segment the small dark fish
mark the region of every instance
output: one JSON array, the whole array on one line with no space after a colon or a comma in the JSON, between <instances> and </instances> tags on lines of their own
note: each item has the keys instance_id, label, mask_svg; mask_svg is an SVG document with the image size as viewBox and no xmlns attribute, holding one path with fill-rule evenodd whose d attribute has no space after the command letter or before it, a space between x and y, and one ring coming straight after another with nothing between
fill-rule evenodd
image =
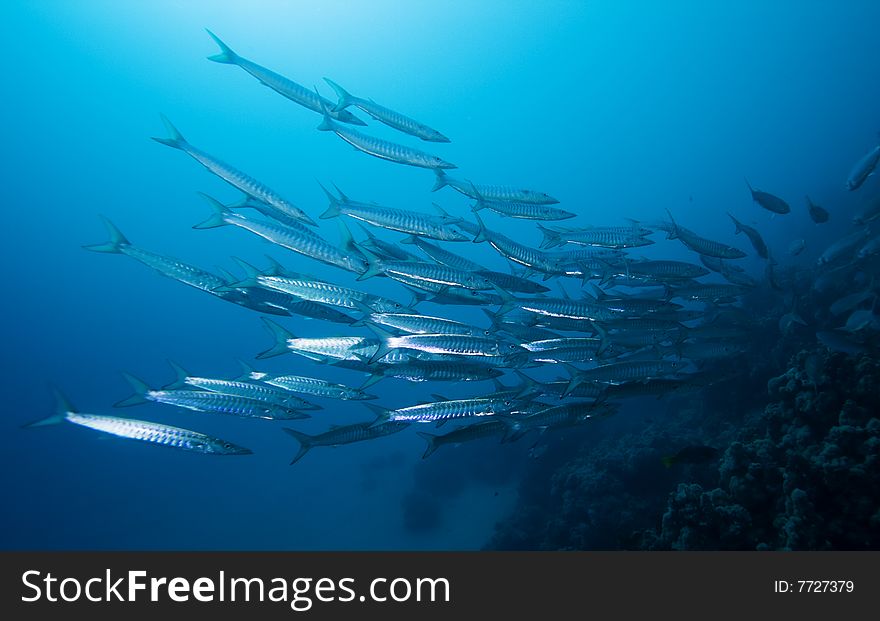
<instances>
[{"instance_id":1,"label":"small dark fish","mask_svg":"<svg viewBox=\"0 0 880 621\"><path fill-rule=\"evenodd\" d=\"M774 213L781 214L786 214L790 212L790 206L782 199L776 196L760 190L754 190L746 178L747 184L751 193L753 200L765 209Z\"/></svg>"},{"instance_id":2,"label":"small dark fish","mask_svg":"<svg viewBox=\"0 0 880 621\"><path fill-rule=\"evenodd\" d=\"M661 459L662 463L668 468L676 464L703 464L712 461L718 457L719 450L710 446L700 445L686 446L680 450L675 454L670 456L666 456Z\"/></svg>"},{"instance_id":3,"label":"small dark fish","mask_svg":"<svg viewBox=\"0 0 880 621\"><path fill-rule=\"evenodd\" d=\"M809 214L814 223L818 224L827 222L830 216L828 211L812 202L808 195L806 199L809 210Z\"/></svg>"},{"instance_id":4,"label":"small dark fish","mask_svg":"<svg viewBox=\"0 0 880 621\"><path fill-rule=\"evenodd\" d=\"M732 214L728 213L729 216L735 224L735 234L745 233L755 250L761 258L768 259L768 249L759 232L754 228L744 224L736 219Z\"/></svg>"}]
</instances>

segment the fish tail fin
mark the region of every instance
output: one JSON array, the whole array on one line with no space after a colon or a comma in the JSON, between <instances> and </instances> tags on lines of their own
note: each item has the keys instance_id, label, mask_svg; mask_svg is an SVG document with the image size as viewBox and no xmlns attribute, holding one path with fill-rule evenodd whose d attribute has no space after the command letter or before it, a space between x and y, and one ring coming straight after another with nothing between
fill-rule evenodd
<instances>
[{"instance_id":1,"label":"fish tail fin","mask_svg":"<svg viewBox=\"0 0 880 621\"><path fill-rule=\"evenodd\" d=\"M299 442L300 446L299 450L289 464L292 465L299 461L314 445L314 436L289 428L283 426L282 430L295 438Z\"/></svg>"},{"instance_id":2,"label":"fish tail fin","mask_svg":"<svg viewBox=\"0 0 880 621\"><path fill-rule=\"evenodd\" d=\"M228 224L225 219L226 216L232 213L227 207L212 197L204 193L197 193L205 199L213 210L211 216L202 222L195 225L191 228L198 229L207 229L220 227Z\"/></svg>"},{"instance_id":3,"label":"fish tail fin","mask_svg":"<svg viewBox=\"0 0 880 621\"><path fill-rule=\"evenodd\" d=\"M387 422L391 419L391 410L371 403L363 402L362 405L371 411L376 417L370 426L373 426Z\"/></svg>"},{"instance_id":4,"label":"fish tail fin","mask_svg":"<svg viewBox=\"0 0 880 621\"><path fill-rule=\"evenodd\" d=\"M436 168L434 170L436 176L435 181L431 191L434 192L439 190L448 185L448 177L442 169Z\"/></svg>"},{"instance_id":5,"label":"fish tail fin","mask_svg":"<svg viewBox=\"0 0 880 621\"><path fill-rule=\"evenodd\" d=\"M333 89L337 96L338 100L337 104L333 108L333 112L338 112L353 104L356 99L338 84L325 76L324 81Z\"/></svg>"},{"instance_id":6,"label":"fish tail fin","mask_svg":"<svg viewBox=\"0 0 880 621\"><path fill-rule=\"evenodd\" d=\"M570 379L568 384L560 397L564 398L568 396L579 386L583 383L583 380L579 370L571 364L563 363L563 366L570 375Z\"/></svg>"},{"instance_id":7,"label":"fish tail fin","mask_svg":"<svg viewBox=\"0 0 880 621\"><path fill-rule=\"evenodd\" d=\"M667 468L671 468L674 463L675 463L675 459L674 456L665 456L661 458L661 463Z\"/></svg>"},{"instance_id":8,"label":"fish tail fin","mask_svg":"<svg viewBox=\"0 0 880 621\"><path fill-rule=\"evenodd\" d=\"M175 380L162 388L164 390L173 390L182 389L187 386L187 379L190 375L185 369L175 362L169 359L168 362L175 374Z\"/></svg>"},{"instance_id":9,"label":"fish tail fin","mask_svg":"<svg viewBox=\"0 0 880 621\"><path fill-rule=\"evenodd\" d=\"M543 236L540 246L541 248L545 249L563 245L565 243L562 241L560 232L546 227L540 224L537 225Z\"/></svg>"},{"instance_id":10,"label":"fish tail fin","mask_svg":"<svg viewBox=\"0 0 880 621\"><path fill-rule=\"evenodd\" d=\"M242 372L240 375L234 378L235 381L261 380L265 378L267 374L259 372L250 364L240 359L237 360Z\"/></svg>"},{"instance_id":11,"label":"fish tail fin","mask_svg":"<svg viewBox=\"0 0 880 621\"><path fill-rule=\"evenodd\" d=\"M363 383L363 384L357 388L362 391L369 387L374 385L385 377L380 373L372 373Z\"/></svg>"},{"instance_id":12,"label":"fish tail fin","mask_svg":"<svg viewBox=\"0 0 880 621\"><path fill-rule=\"evenodd\" d=\"M327 210L318 217L321 219L327 219L341 215L340 206L340 198L337 198L329 189L319 182L317 182L329 200L329 206Z\"/></svg>"},{"instance_id":13,"label":"fish tail fin","mask_svg":"<svg viewBox=\"0 0 880 621\"><path fill-rule=\"evenodd\" d=\"M109 236L108 241L102 244L88 245L83 246L84 249L95 252L108 253L122 253L121 246L128 246L130 243L116 226L108 218L101 216L102 221L107 229Z\"/></svg>"},{"instance_id":14,"label":"fish tail fin","mask_svg":"<svg viewBox=\"0 0 880 621\"><path fill-rule=\"evenodd\" d=\"M183 149L187 142L183 136L164 114L160 114L160 117L170 136L167 138L152 137L153 140L170 147L178 149Z\"/></svg>"},{"instance_id":15,"label":"fish tail fin","mask_svg":"<svg viewBox=\"0 0 880 621\"><path fill-rule=\"evenodd\" d=\"M368 359L368 364L372 364L384 358L392 349L388 344L388 339L394 336L389 332L385 331L374 324L366 323L366 327L372 331L376 335L379 340L378 346L374 354Z\"/></svg>"},{"instance_id":16,"label":"fish tail fin","mask_svg":"<svg viewBox=\"0 0 880 621\"><path fill-rule=\"evenodd\" d=\"M127 373L123 373L124 378L128 381L134 391L133 395L114 404L114 407L127 407L142 404L149 402L146 396L150 389L148 385L137 377Z\"/></svg>"},{"instance_id":17,"label":"fish tail fin","mask_svg":"<svg viewBox=\"0 0 880 621\"><path fill-rule=\"evenodd\" d=\"M23 425L22 428L28 428L55 425L59 424L65 420L67 414L76 412L76 410L61 391L54 387L52 388L56 403L56 408L54 413L47 417Z\"/></svg>"},{"instance_id":18,"label":"fish tail fin","mask_svg":"<svg viewBox=\"0 0 880 621\"><path fill-rule=\"evenodd\" d=\"M427 443L426 448L422 456L422 459L425 459L435 452L439 446L437 441L438 435L432 434L425 432L416 432L419 436L423 438Z\"/></svg>"},{"instance_id":19,"label":"fish tail fin","mask_svg":"<svg viewBox=\"0 0 880 621\"><path fill-rule=\"evenodd\" d=\"M337 223L340 239L340 246L349 252L356 252L363 253L363 248L361 247L355 242L350 230L342 219L338 219Z\"/></svg>"},{"instance_id":20,"label":"fish tail fin","mask_svg":"<svg viewBox=\"0 0 880 621\"><path fill-rule=\"evenodd\" d=\"M207 57L209 60L220 63L229 64L236 64L239 59L238 55L210 30L206 29L206 31L209 35L219 47L221 51L220 53Z\"/></svg>"},{"instance_id":21,"label":"fish tail fin","mask_svg":"<svg viewBox=\"0 0 880 621\"><path fill-rule=\"evenodd\" d=\"M321 110L323 117L322 122L316 127L320 131L335 131L335 124L331 118L328 110L322 99L315 88L316 94L318 94Z\"/></svg>"},{"instance_id":22,"label":"fish tail fin","mask_svg":"<svg viewBox=\"0 0 880 621\"><path fill-rule=\"evenodd\" d=\"M754 196L755 192L748 179L744 177L744 180L751 194Z\"/></svg>"},{"instance_id":23,"label":"fish tail fin","mask_svg":"<svg viewBox=\"0 0 880 621\"><path fill-rule=\"evenodd\" d=\"M399 242L400 244L416 245L418 241L418 237L415 235L410 234Z\"/></svg>"},{"instance_id":24,"label":"fish tail fin","mask_svg":"<svg viewBox=\"0 0 880 621\"><path fill-rule=\"evenodd\" d=\"M266 351L260 353L255 357L258 359L265 359L286 353L288 350L288 340L296 337L289 331L275 322L265 317L261 318L275 340L274 345Z\"/></svg>"},{"instance_id":25,"label":"fish tail fin","mask_svg":"<svg viewBox=\"0 0 880 621\"><path fill-rule=\"evenodd\" d=\"M517 307L517 302L515 297L511 293L492 283L491 283L494 290L501 299L502 303L499 309L495 314L495 318L496 318L509 312Z\"/></svg>"},{"instance_id":26,"label":"fish tail fin","mask_svg":"<svg viewBox=\"0 0 880 621\"><path fill-rule=\"evenodd\" d=\"M672 225L672 231L668 232L667 239L675 239L679 236L677 223L675 221L669 209L665 209Z\"/></svg>"},{"instance_id":27,"label":"fish tail fin","mask_svg":"<svg viewBox=\"0 0 880 621\"><path fill-rule=\"evenodd\" d=\"M735 234L738 234L742 232L742 229L739 221L733 216L728 211L728 215L732 220L735 225Z\"/></svg>"},{"instance_id":28,"label":"fish tail fin","mask_svg":"<svg viewBox=\"0 0 880 621\"><path fill-rule=\"evenodd\" d=\"M473 238L473 243L480 243L488 240L488 232L482 219L475 211L474 215L477 221L479 228L478 232L474 239Z\"/></svg>"},{"instance_id":29,"label":"fish tail fin","mask_svg":"<svg viewBox=\"0 0 880 621\"><path fill-rule=\"evenodd\" d=\"M234 261L242 268L245 273L245 278L237 282L232 283L229 287L236 288L243 288L260 286L259 285L258 277L265 275L254 266L237 257L233 256L232 259Z\"/></svg>"},{"instance_id":30,"label":"fish tail fin","mask_svg":"<svg viewBox=\"0 0 880 621\"><path fill-rule=\"evenodd\" d=\"M363 280L380 275L384 272L381 257L371 251L363 246L357 246L358 251L360 251L367 260L367 268L365 272L357 277L357 280Z\"/></svg>"},{"instance_id":31,"label":"fish tail fin","mask_svg":"<svg viewBox=\"0 0 880 621\"><path fill-rule=\"evenodd\" d=\"M608 332L603 326L596 322L593 322L593 326L599 336L600 341L600 345L597 351L597 356L600 356L605 353L609 346L610 345Z\"/></svg>"}]
</instances>

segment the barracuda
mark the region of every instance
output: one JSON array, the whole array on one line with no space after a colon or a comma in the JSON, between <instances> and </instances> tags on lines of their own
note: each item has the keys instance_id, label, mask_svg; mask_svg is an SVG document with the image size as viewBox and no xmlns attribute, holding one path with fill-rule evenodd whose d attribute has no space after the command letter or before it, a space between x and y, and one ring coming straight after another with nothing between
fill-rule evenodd
<instances>
[{"instance_id":1,"label":"barracuda","mask_svg":"<svg viewBox=\"0 0 880 621\"><path fill-rule=\"evenodd\" d=\"M162 116L162 120L171 136L170 138L152 138L157 142L184 152L206 167L209 171L246 194L268 205L289 217L315 226L314 221L300 209L282 197L276 192L264 184L220 160L188 143L185 139L166 117Z\"/></svg>"},{"instance_id":2,"label":"barracuda","mask_svg":"<svg viewBox=\"0 0 880 621\"><path fill-rule=\"evenodd\" d=\"M287 78L238 55L208 29L209 35L221 49L221 53L207 57L216 63L237 65L264 85L290 100L302 106L315 112L322 113L322 106L329 109L333 107L332 101L323 98L311 89L305 87ZM342 122L363 126L365 123L349 112L343 110L328 112L332 117Z\"/></svg>"},{"instance_id":3,"label":"barracuda","mask_svg":"<svg viewBox=\"0 0 880 621\"><path fill-rule=\"evenodd\" d=\"M477 200L481 199L486 200L539 204L557 204L558 200L546 193L527 189L518 189L507 186L480 184L476 184L469 181L454 179L441 170L435 170L436 179L432 191L436 191L446 186L450 187L470 198Z\"/></svg>"},{"instance_id":4,"label":"barracuda","mask_svg":"<svg viewBox=\"0 0 880 621\"><path fill-rule=\"evenodd\" d=\"M218 455L243 455L253 453L248 449L234 444L228 441L183 428L175 427L152 422L120 417L80 413L69 403L65 397L56 391L57 407L55 415L24 425L28 428L47 426L67 422L115 436L191 452Z\"/></svg>"},{"instance_id":5,"label":"barracuda","mask_svg":"<svg viewBox=\"0 0 880 621\"><path fill-rule=\"evenodd\" d=\"M336 360L359 360L363 358L369 359L376 354L380 346L379 341L358 336L344 336L301 338L296 336L278 324L268 319L263 318L264 323L275 339L274 345L269 349L257 355L257 359L265 359L285 353L289 351L317 361Z\"/></svg>"},{"instance_id":6,"label":"barracuda","mask_svg":"<svg viewBox=\"0 0 880 621\"><path fill-rule=\"evenodd\" d=\"M456 168L456 165L445 161L441 158L410 147L374 137L350 128L339 125L330 117L326 108L322 106L324 113L324 119L317 128L318 130L332 132L356 149L380 159L411 166L434 169L445 169Z\"/></svg>"},{"instance_id":7,"label":"barracuda","mask_svg":"<svg viewBox=\"0 0 880 621\"><path fill-rule=\"evenodd\" d=\"M333 112L339 112L352 105L360 109L375 119L397 130L419 138L425 141L450 143L449 138L424 124L370 100L353 96L334 81L324 78L327 83L335 92L338 98L338 102L333 108Z\"/></svg>"},{"instance_id":8,"label":"barracuda","mask_svg":"<svg viewBox=\"0 0 880 621\"><path fill-rule=\"evenodd\" d=\"M250 398L293 410L319 410L323 408L275 386L247 381L240 379L230 380L214 378L194 377L179 365L169 360L169 363L176 375L175 381L163 387L164 391L182 390L189 386L202 390Z\"/></svg>"},{"instance_id":9,"label":"barracuda","mask_svg":"<svg viewBox=\"0 0 880 621\"><path fill-rule=\"evenodd\" d=\"M366 422L343 426L332 426L329 431L312 436L290 428L283 428L284 431L298 440L300 444L299 451L290 462L291 466L298 461L310 450L316 446L336 446L370 440L396 433L408 427L410 423L390 421L376 426L371 422Z\"/></svg>"},{"instance_id":10,"label":"barracuda","mask_svg":"<svg viewBox=\"0 0 880 621\"><path fill-rule=\"evenodd\" d=\"M369 313L361 323L368 321L373 323L413 334L439 334L456 335L487 336L491 335L491 330L470 325L444 318L414 314L396 313Z\"/></svg>"},{"instance_id":11,"label":"barracuda","mask_svg":"<svg viewBox=\"0 0 880 621\"><path fill-rule=\"evenodd\" d=\"M618 384L630 381L642 381L672 375L681 371L685 365L683 361L665 360L639 360L630 362L618 362L602 365L586 370L580 370L568 365L565 365L571 375L570 383L563 396L567 396L579 385L586 382L595 382L605 384Z\"/></svg>"},{"instance_id":12,"label":"barracuda","mask_svg":"<svg viewBox=\"0 0 880 621\"><path fill-rule=\"evenodd\" d=\"M349 309L359 309L362 304L377 312L392 312L404 310L404 305L389 299L380 296L317 280L309 276L288 277L263 275L257 277L256 281L260 286L283 292L302 299Z\"/></svg>"},{"instance_id":13,"label":"barracuda","mask_svg":"<svg viewBox=\"0 0 880 621\"><path fill-rule=\"evenodd\" d=\"M518 219L549 221L563 220L575 217L574 213L558 208L543 204L526 203L509 201L497 201L478 199L471 211L475 212L486 209L507 217Z\"/></svg>"},{"instance_id":14,"label":"barracuda","mask_svg":"<svg viewBox=\"0 0 880 621\"><path fill-rule=\"evenodd\" d=\"M380 338L380 345L369 362L381 360L384 355L393 350L402 349L419 351L431 354L450 355L469 357L501 357L512 362L525 357L528 353L523 348L516 344L496 339L466 335L444 334L413 334L401 336L395 336L372 325L367 326Z\"/></svg>"},{"instance_id":15,"label":"barracuda","mask_svg":"<svg viewBox=\"0 0 880 621\"><path fill-rule=\"evenodd\" d=\"M344 250L314 234L307 235L298 230L268 221L253 220L232 212L220 202L206 194L201 194L208 202L214 213L206 220L194 226L195 229L207 229L230 225L247 230L275 244L316 260L331 265L356 273L361 274L366 270L366 263L362 255L357 252L349 231L340 222L340 231Z\"/></svg>"},{"instance_id":16,"label":"barracuda","mask_svg":"<svg viewBox=\"0 0 880 621\"><path fill-rule=\"evenodd\" d=\"M321 220L346 215L357 220L385 229L445 241L467 241L466 237L449 224L458 220L447 215L437 206L438 212L442 212L441 216L435 216L403 209L396 209L353 201L338 189L339 197L334 196L322 184L322 188L330 202L328 209L320 215Z\"/></svg>"},{"instance_id":17,"label":"barracuda","mask_svg":"<svg viewBox=\"0 0 880 621\"><path fill-rule=\"evenodd\" d=\"M436 401L395 409L388 409L370 404L364 404L378 415L374 424L390 421L418 423L436 423L438 427L451 420L490 416L501 414L511 414L519 405L516 401L508 397L500 398L478 398Z\"/></svg>"},{"instance_id":18,"label":"barracuda","mask_svg":"<svg viewBox=\"0 0 880 621\"><path fill-rule=\"evenodd\" d=\"M128 374L123 374L134 390L132 396L115 404L115 407L126 407L151 402L161 403L195 411L232 415L247 418L258 418L270 420L289 420L309 418L308 414L256 398L207 391L191 390L152 390L142 381Z\"/></svg>"}]
</instances>

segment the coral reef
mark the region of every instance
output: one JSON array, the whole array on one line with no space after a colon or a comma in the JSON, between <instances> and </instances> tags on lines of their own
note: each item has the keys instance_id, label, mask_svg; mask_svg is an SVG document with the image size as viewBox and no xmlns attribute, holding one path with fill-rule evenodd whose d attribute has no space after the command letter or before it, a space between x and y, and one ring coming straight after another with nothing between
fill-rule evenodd
<instances>
[{"instance_id":1,"label":"coral reef","mask_svg":"<svg viewBox=\"0 0 880 621\"><path fill-rule=\"evenodd\" d=\"M755 382L770 366L748 369L746 376L667 405L667 417L660 421L631 417L629 429L608 428L583 441L577 453L561 463L530 469L520 487L520 505L510 518L497 526L490 548L548 549L763 550L878 549L880 543L880 362L866 355L854 356L822 350L803 351L791 358L789 371L766 380L767 392L754 390ZM708 442L723 451L716 462L663 469L659 458L673 447ZM738 394L738 403L731 403L730 394Z\"/></svg>"}]
</instances>

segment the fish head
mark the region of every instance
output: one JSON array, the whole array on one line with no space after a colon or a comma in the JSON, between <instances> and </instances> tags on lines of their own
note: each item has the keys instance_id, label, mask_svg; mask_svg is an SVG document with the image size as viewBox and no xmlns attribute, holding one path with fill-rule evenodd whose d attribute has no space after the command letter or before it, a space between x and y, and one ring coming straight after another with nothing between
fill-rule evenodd
<instances>
[{"instance_id":1,"label":"fish head","mask_svg":"<svg viewBox=\"0 0 880 621\"><path fill-rule=\"evenodd\" d=\"M227 441L219 439L215 439L204 444L203 447L207 453L222 455L248 455L253 453L251 450L244 447L239 446Z\"/></svg>"},{"instance_id":2,"label":"fish head","mask_svg":"<svg viewBox=\"0 0 880 621\"><path fill-rule=\"evenodd\" d=\"M447 162L441 158L437 156L428 156L427 160L430 167L436 169L453 169L457 168L457 165Z\"/></svg>"}]
</instances>

